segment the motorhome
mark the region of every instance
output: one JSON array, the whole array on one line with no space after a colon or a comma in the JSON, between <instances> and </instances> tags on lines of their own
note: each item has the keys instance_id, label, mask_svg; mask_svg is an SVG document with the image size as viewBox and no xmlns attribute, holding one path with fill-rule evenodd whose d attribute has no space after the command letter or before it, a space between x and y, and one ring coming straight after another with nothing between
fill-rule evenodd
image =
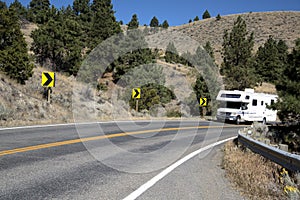
<instances>
[{"instance_id":1,"label":"motorhome","mask_svg":"<svg viewBox=\"0 0 300 200\"><path fill-rule=\"evenodd\" d=\"M268 109L268 105L274 104L277 100L278 96L276 95L261 93L255 93L253 89L245 89L245 91L233 90L235 91L226 90L222 90L219 92L216 100L220 103L217 111L217 115L216 117L218 121L222 121L227 120L232 121L237 123L235 124L240 124L240 122L247 122L260 121L264 123L270 122L272 121L276 121L277 115L277 111L275 110Z\"/></svg>"}]
</instances>

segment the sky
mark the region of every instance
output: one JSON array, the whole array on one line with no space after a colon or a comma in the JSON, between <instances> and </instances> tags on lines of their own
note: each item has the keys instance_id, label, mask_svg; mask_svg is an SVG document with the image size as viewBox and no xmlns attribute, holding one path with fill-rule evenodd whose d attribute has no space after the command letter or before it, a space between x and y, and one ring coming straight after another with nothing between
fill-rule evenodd
<instances>
[{"instance_id":1,"label":"sky","mask_svg":"<svg viewBox=\"0 0 300 200\"><path fill-rule=\"evenodd\" d=\"M172 0L112 0L113 8L116 13L115 14L118 21L122 20L126 24L129 22L133 14L137 14L140 25L148 24L149 25L152 18L156 16L161 24L166 19L171 26L181 25L187 23L190 19L194 19L197 15L201 20L203 12L207 9L213 18L218 14L222 16L232 14L243 13L253 11L251 12L274 11L300 11L300 0ZM63 6L72 5L73 0L50 0L51 4L58 8ZM25 6L29 5L30 0L18 0ZM8 5L15 0L4 0Z\"/></svg>"}]
</instances>

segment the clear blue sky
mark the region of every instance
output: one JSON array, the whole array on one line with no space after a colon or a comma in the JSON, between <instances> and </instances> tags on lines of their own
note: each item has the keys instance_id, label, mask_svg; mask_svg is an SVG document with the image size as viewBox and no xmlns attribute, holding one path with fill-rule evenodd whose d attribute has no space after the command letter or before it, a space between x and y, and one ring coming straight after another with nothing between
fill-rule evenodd
<instances>
[{"instance_id":1,"label":"clear blue sky","mask_svg":"<svg viewBox=\"0 0 300 200\"><path fill-rule=\"evenodd\" d=\"M125 24L129 22L133 14L137 14L140 24L140 25L149 24L153 16L156 16L160 22L167 19L170 25L180 25L188 22L189 19L194 19L194 17L198 15L201 19L203 13L207 8L211 15L212 16L216 16L219 12L221 16L224 15L248 12L275 11L300 11L300 0L172 0L112 0L118 21L122 20ZM51 4L52 4L59 8L62 6L72 5L73 1L71 0L50 0ZM30 0L19 0L22 4L26 6L29 4ZM15 0L4 0L8 5Z\"/></svg>"}]
</instances>

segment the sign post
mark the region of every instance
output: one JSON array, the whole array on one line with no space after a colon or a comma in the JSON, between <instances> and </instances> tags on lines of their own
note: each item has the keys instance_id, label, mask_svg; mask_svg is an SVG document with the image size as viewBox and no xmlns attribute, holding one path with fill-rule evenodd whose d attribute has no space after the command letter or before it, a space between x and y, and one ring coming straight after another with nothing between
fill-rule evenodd
<instances>
[{"instance_id":1,"label":"sign post","mask_svg":"<svg viewBox=\"0 0 300 200\"><path fill-rule=\"evenodd\" d=\"M140 100L141 94L141 89L139 88L134 88L132 91L132 98L135 99L136 99L136 109L135 109L137 113L138 111L138 105L139 107L138 102L139 98Z\"/></svg>"},{"instance_id":2,"label":"sign post","mask_svg":"<svg viewBox=\"0 0 300 200\"><path fill-rule=\"evenodd\" d=\"M52 89L50 88L55 87L55 73L53 72L42 72L42 79L41 84L42 86L47 88L46 95L47 93L47 100L50 104L51 95L52 91Z\"/></svg>"}]
</instances>

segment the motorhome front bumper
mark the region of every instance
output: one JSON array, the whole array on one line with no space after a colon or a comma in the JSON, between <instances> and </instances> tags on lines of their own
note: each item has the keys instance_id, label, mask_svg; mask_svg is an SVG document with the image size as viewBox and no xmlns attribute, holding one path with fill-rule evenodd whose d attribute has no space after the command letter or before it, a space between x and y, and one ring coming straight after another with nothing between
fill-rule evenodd
<instances>
[{"instance_id":1,"label":"motorhome front bumper","mask_svg":"<svg viewBox=\"0 0 300 200\"><path fill-rule=\"evenodd\" d=\"M236 121L237 117L237 116L232 115L232 113L226 112L227 113L223 112L221 112L217 114L216 118L219 120L225 120Z\"/></svg>"}]
</instances>

